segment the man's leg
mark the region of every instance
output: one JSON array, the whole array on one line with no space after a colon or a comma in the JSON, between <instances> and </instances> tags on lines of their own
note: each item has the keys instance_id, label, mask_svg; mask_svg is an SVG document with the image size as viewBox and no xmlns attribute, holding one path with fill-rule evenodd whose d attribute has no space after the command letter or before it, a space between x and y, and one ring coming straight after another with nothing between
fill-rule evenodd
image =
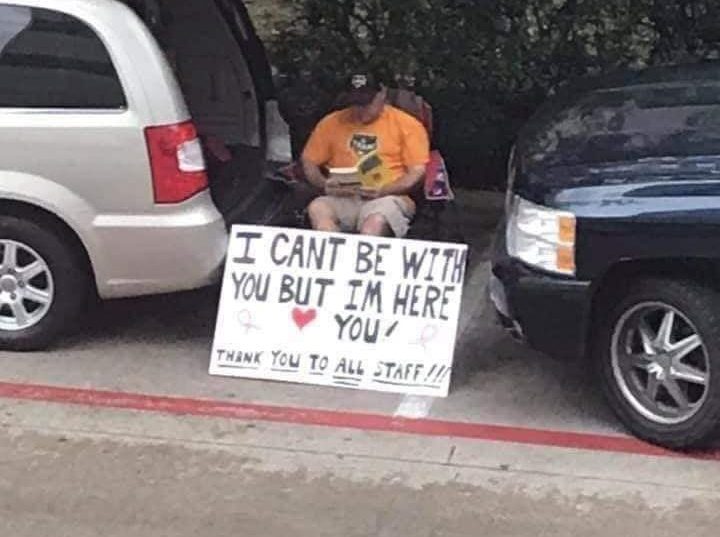
<instances>
[{"instance_id":1,"label":"man's leg","mask_svg":"<svg viewBox=\"0 0 720 537\"><path fill-rule=\"evenodd\" d=\"M314 199L308 208L308 215L313 229L320 231L335 232L339 231L338 220L332 205L326 197L323 197Z\"/></svg>"},{"instance_id":2,"label":"man's leg","mask_svg":"<svg viewBox=\"0 0 720 537\"><path fill-rule=\"evenodd\" d=\"M392 235L392 231L385 217L382 214L376 213L368 216L361 224L359 232L363 235L376 236L380 237Z\"/></svg>"},{"instance_id":3,"label":"man's leg","mask_svg":"<svg viewBox=\"0 0 720 537\"><path fill-rule=\"evenodd\" d=\"M361 202L353 198L347 198L328 196L322 196L314 200L308 207L308 213L313 229L319 231L333 232L354 230L357 224L358 217L360 210Z\"/></svg>"},{"instance_id":4,"label":"man's leg","mask_svg":"<svg viewBox=\"0 0 720 537\"><path fill-rule=\"evenodd\" d=\"M410 223L414 215L414 209L406 199L396 196L390 196L364 203L360 213L358 231L362 234L376 236L394 236L400 238L406 237Z\"/></svg>"}]
</instances>

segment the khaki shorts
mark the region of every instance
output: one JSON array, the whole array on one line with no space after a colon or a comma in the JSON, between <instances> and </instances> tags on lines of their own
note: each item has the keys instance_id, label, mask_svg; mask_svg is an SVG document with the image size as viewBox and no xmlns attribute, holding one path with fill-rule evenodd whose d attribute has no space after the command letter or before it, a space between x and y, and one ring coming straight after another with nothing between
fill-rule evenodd
<instances>
[{"instance_id":1,"label":"khaki shorts","mask_svg":"<svg viewBox=\"0 0 720 537\"><path fill-rule=\"evenodd\" d=\"M341 229L346 232L359 232L363 223L371 216L377 214L383 216L396 237L402 238L406 236L411 222L415 214L414 204L407 198L400 196L388 196L369 201L358 198L346 197L324 196L318 199L330 206L335 214L337 222Z\"/></svg>"}]
</instances>

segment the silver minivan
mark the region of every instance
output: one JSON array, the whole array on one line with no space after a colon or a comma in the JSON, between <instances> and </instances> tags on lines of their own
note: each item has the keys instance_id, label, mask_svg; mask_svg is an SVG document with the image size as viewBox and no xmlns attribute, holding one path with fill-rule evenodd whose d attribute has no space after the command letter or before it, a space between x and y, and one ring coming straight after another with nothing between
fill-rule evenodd
<instances>
[{"instance_id":1,"label":"silver minivan","mask_svg":"<svg viewBox=\"0 0 720 537\"><path fill-rule=\"evenodd\" d=\"M272 75L261 44L241 0L0 0L0 349L25 350L44 348L72 323L94 293L105 299L195 289L216 280L227 249L227 225L249 206L268 165L290 161L289 134L273 96Z\"/></svg>"}]
</instances>

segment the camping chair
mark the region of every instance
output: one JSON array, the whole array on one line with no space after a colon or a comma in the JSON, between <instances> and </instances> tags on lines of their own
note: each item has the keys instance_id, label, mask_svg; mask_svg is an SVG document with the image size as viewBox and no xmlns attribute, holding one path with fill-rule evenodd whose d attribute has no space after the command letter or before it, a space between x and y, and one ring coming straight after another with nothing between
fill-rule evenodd
<instances>
[{"instance_id":1,"label":"camping chair","mask_svg":"<svg viewBox=\"0 0 720 537\"><path fill-rule=\"evenodd\" d=\"M454 202L455 195L451 187L445 162L438 150L433 148L424 183L420 186L423 192L416 197L417 205L417 213L407 238L430 240L464 242L463 237L459 230L458 219L453 217L454 222L448 223L442 217L451 209L458 211ZM285 214L280 225L289 225L291 221L295 226L308 227L309 223L306 210L307 206L316 193L312 193L312 189L307 182L300 162L295 162L279 171L282 180L297 192L296 200L303 204L302 209L295 208L291 215ZM391 89L388 93L388 103L408 113L418 119L427 130L432 141L434 125L432 108L423 98L409 90L399 89Z\"/></svg>"}]
</instances>

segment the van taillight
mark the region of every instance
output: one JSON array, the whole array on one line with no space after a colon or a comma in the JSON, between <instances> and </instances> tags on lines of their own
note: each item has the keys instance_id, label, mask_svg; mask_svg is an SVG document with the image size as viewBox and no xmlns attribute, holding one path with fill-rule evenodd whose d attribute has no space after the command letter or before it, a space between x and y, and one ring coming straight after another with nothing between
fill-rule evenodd
<instances>
[{"instance_id":1,"label":"van taillight","mask_svg":"<svg viewBox=\"0 0 720 537\"><path fill-rule=\"evenodd\" d=\"M208 188L208 179L201 146L195 126L189 121L180 124L145 128L145 132L151 165L153 181L155 203L162 204L179 203Z\"/></svg>"}]
</instances>

